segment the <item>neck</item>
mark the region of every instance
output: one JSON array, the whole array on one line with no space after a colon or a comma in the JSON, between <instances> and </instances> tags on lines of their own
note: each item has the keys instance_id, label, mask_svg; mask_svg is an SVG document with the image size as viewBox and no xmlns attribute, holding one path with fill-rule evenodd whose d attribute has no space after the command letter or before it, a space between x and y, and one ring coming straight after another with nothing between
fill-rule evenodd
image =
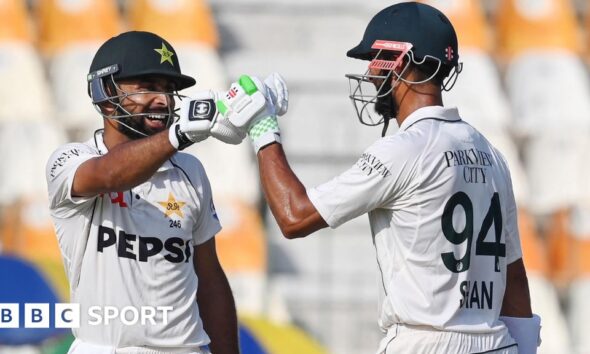
<instances>
[{"instance_id":1,"label":"neck","mask_svg":"<svg viewBox=\"0 0 590 354\"><path fill-rule=\"evenodd\" d=\"M399 126L406 118L415 111L421 108L429 106L443 106L441 91L437 86L430 84L409 84L403 83L401 89L396 91L398 92L402 91L401 94L397 94L393 98L397 100L399 107L398 113L396 119Z\"/></svg>"},{"instance_id":2,"label":"neck","mask_svg":"<svg viewBox=\"0 0 590 354\"><path fill-rule=\"evenodd\" d=\"M130 141L131 139L125 135L117 129L117 122L114 122L110 119L104 118L104 129L103 140L106 147L109 150L120 144Z\"/></svg>"}]
</instances>

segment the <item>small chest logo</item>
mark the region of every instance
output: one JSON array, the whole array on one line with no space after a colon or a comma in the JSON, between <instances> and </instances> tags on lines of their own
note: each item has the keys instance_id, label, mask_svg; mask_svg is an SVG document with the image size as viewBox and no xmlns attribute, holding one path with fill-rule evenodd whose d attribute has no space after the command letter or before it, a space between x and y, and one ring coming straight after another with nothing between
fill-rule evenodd
<instances>
[{"instance_id":1,"label":"small chest logo","mask_svg":"<svg viewBox=\"0 0 590 354\"><path fill-rule=\"evenodd\" d=\"M169 217L174 214L178 215L180 218L184 218L184 214L182 210L183 207L185 206L186 202L182 202L177 200L176 199L172 193L171 191L168 196L168 200L166 201L158 202L159 205L164 209L164 213L166 217Z\"/></svg>"},{"instance_id":2,"label":"small chest logo","mask_svg":"<svg viewBox=\"0 0 590 354\"><path fill-rule=\"evenodd\" d=\"M124 194L123 192L110 192L109 191L108 196L112 204L117 204L121 207L128 207L128 205L125 201ZM103 197L106 195L102 193L98 196Z\"/></svg>"}]
</instances>

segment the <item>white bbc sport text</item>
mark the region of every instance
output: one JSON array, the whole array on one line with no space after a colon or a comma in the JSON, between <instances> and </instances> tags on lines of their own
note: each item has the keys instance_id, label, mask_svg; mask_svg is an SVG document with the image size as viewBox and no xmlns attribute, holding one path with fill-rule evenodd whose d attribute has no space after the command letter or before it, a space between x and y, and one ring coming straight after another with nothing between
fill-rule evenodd
<instances>
[{"instance_id":1,"label":"white bbc sport text","mask_svg":"<svg viewBox=\"0 0 590 354\"><path fill-rule=\"evenodd\" d=\"M139 307L127 306L120 308L113 306L92 306L88 308L88 325L108 325L118 318L125 325L130 326L140 323L143 325L149 323L156 326L156 314L161 313L157 320L163 324L168 324L168 313L174 308L171 306L143 306ZM24 328L50 328L50 304L46 303L24 303L22 314L20 311L21 306L17 303L0 303L0 328L19 328L21 314L24 320ZM76 303L55 303L53 307L54 315L54 328L79 328L81 319L80 312L80 305Z\"/></svg>"}]
</instances>

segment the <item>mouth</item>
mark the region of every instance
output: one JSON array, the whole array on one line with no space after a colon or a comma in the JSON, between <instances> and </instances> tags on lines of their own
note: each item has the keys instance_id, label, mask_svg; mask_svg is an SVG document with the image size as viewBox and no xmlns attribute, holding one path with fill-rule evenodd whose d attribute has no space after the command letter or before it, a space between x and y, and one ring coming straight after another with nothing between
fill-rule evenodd
<instances>
[{"instance_id":1,"label":"mouth","mask_svg":"<svg viewBox=\"0 0 590 354\"><path fill-rule=\"evenodd\" d=\"M146 116L145 117L145 123L147 127L153 130L161 130L165 128L168 120L169 115L168 114L160 113L151 113Z\"/></svg>"}]
</instances>

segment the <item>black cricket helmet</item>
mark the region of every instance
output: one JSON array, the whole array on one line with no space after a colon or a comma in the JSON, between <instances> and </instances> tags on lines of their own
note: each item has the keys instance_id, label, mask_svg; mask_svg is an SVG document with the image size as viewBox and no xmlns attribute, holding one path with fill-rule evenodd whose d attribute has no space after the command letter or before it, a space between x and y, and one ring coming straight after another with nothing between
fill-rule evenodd
<instances>
[{"instance_id":1,"label":"black cricket helmet","mask_svg":"<svg viewBox=\"0 0 590 354\"><path fill-rule=\"evenodd\" d=\"M152 77L163 77L173 83L174 89L170 92L165 92L169 100L183 97L176 92L196 84L195 78L182 74L178 57L175 50L169 42L154 33L139 31L128 31L109 39L99 48L92 61L87 79L88 83L88 92L97 111L106 118L118 119L121 124L132 130L135 138L148 135L146 133L128 126L129 118L140 116L149 116L149 113L131 114L120 105L120 99L138 94L155 93L146 91L131 93L122 92L117 84L118 80L135 78ZM105 103L110 103L118 109L116 115L105 116L102 112L99 105ZM168 114L158 116L166 121L167 126L172 124L174 115L171 107Z\"/></svg>"},{"instance_id":2,"label":"black cricket helmet","mask_svg":"<svg viewBox=\"0 0 590 354\"><path fill-rule=\"evenodd\" d=\"M396 80L402 80L411 83L423 83L436 77L447 78L442 84L442 90L450 90L454 84L458 74L461 70L462 64L458 62L459 57L457 35L449 19L441 12L433 7L422 3L412 2L404 2L387 7L376 14L369 23L359 44L347 52L347 56L358 59L371 61L368 69L380 69L386 71L387 75L369 75L369 70L363 75L349 74L351 92L350 96L361 123L368 125L379 125L385 121L384 133L387 127L388 117L374 118L375 112L371 113L367 106L377 101L378 97L383 97L390 94L392 89L391 82L392 75L397 76ZM432 74L426 79L419 82L411 82L401 77L411 63L418 66L425 64L433 68L427 73ZM375 91L371 79L381 80L383 84ZM368 89L363 90L363 81Z\"/></svg>"}]
</instances>

